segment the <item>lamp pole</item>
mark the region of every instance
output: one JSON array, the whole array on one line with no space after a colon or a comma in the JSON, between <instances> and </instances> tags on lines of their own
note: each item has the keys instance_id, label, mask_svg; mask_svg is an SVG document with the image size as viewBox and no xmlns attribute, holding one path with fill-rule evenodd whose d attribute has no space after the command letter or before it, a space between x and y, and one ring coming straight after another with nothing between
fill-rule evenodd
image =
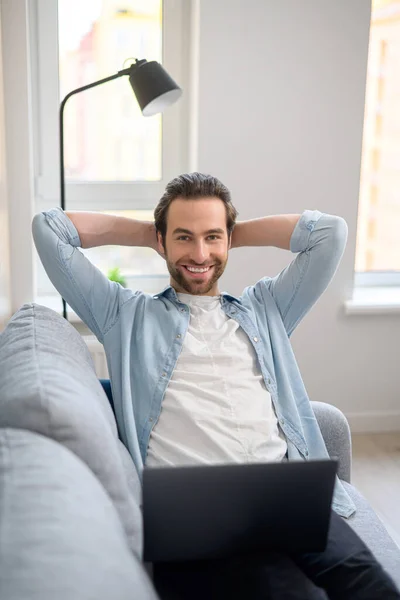
<instances>
[{"instance_id":1,"label":"lamp pole","mask_svg":"<svg viewBox=\"0 0 400 600\"><path fill-rule=\"evenodd\" d=\"M67 94L61 103L59 117L60 164L60 175L61 209L65 211L65 178L64 155L64 112L65 106L69 98L74 95L83 91L113 80L125 75L129 75L129 80L141 109L144 116L151 116L163 111L166 107L175 102L182 95L182 90L157 61L148 62L144 59L139 60L135 59L137 61L128 68L119 71L115 74L92 83L76 89ZM68 320L67 316L66 301L62 297L63 309L63 317Z\"/></svg>"}]
</instances>

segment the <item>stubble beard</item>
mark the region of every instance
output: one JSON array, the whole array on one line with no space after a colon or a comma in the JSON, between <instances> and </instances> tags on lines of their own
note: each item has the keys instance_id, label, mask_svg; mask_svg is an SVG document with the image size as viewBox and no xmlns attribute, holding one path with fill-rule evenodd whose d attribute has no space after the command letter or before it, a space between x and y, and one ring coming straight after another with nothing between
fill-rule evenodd
<instances>
[{"instance_id":1,"label":"stubble beard","mask_svg":"<svg viewBox=\"0 0 400 600\"><path fill-rule=\"evenodd\" d=\"M212 289L214 285L220 278L224 272L226 266L227 260L223 263L214 262L213 273L210 278L205 281L200 280L196 281L189 281L186 277L184 273L180 268L176 268L174 263L171 263L166 256L167 267L171 276L176 283L188 293L194 295L205 295Z\"/></svg>"}]
</instances>

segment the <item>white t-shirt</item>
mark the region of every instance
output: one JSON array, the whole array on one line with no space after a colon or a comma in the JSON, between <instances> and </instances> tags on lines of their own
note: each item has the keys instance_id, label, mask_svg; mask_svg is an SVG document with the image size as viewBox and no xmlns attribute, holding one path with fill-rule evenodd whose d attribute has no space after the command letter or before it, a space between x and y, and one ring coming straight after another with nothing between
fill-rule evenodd
<instances>
[{"instance_id":1,"label":"white t-shirt","mask_svg":"<svg viewBox=\"0 0 400 600\"><path fill-rule=\"evenodd\" d=\"M247 335L235 320L227 316L221 308L220 296L197 296L178 292L178 299L189 306L191 314L189 326L180 355L165 393L159 418L151 433L145 466L178 466L198 464L244 463L282 461L288 448L285 439L279 427L269 392L266 388L254 350Z\"/></svg>"}]
</instances>

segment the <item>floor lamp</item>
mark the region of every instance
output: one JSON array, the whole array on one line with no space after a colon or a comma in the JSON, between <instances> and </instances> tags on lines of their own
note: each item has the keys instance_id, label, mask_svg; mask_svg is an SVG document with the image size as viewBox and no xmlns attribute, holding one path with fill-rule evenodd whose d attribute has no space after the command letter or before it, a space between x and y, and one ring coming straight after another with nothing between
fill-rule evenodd
<instances>
[{"instance_id":1,"label":"floor lamp","mask_svg":"<svg viewBox=\"0 0 400 600\"><path fill-rule=\"evenodd\" d=\"M83 91L125 75L129 75L129 80L132 88L142 112L143 116L151 116L161 112L176 101L182 94L182 90L169 75L159 62L153 61L149 62L144 59L139 60L135 59L136 62L129 67L120 71L113 75L76 89L70 92L63 100L60 106L60 119L59 123L60 127L60 158L61 208L65 211L65 188L64 165L64 133L63 121L65 104L71 96ZM67 319L66 301L62 297L63 307L63 317Z\"/></svg>"}]
</instances>

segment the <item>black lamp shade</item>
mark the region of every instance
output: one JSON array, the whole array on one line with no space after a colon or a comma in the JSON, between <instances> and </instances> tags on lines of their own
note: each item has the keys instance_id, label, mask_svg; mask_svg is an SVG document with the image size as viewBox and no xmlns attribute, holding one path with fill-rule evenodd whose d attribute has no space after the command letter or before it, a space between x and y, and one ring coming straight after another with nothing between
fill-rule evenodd
<instances>
[{"instance_id":1,"label":"black lamp shade","mask_svg":"<svg viewBox=\"0 0 400 600\"><path fill-rule=\"evenodd\" d=\"M132 87L142 112L143 116L151 116L164 111L169 106L175 102L182 94L182 90L163 68L161 64L156 61L148 62L144 61L138 66L134 66L129 76L130 83Z\"/></svg>"}]
</instances>

